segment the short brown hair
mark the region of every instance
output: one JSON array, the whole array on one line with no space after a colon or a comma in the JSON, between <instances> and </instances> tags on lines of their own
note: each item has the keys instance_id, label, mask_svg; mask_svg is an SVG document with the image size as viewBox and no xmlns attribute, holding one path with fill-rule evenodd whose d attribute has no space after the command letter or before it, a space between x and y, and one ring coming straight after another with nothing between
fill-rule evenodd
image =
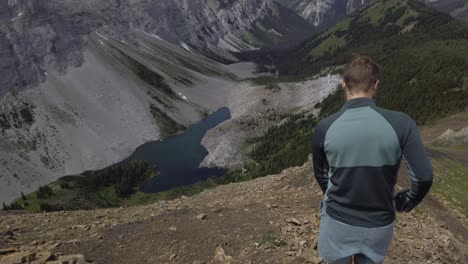
<instances>
[{"instance_id":1,"label":"short brown hair","mask_svg":"<svg viewBox=\"0 0 468 264\"><path fill-rule=\"evenodd\" d=\"M379 65L368 56L356 56L346 67L343 76L344 81L347 87L350 92L357 91L366 92L370 90L375 84L379 80L380 70Z\"/></svg>"}]
</instances>

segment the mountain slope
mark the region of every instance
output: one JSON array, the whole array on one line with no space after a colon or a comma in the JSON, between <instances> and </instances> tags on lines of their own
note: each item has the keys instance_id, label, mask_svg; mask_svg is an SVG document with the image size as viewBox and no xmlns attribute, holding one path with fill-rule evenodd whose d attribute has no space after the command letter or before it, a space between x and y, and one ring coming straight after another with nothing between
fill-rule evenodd
<instances>
[{"instance_id":1,"label":"mountain slope","mask_svg":"<svg viewBox=\"0 0 468 264\"><path fill-rule=\"evenodd\" d=\"M277 41L303 34L308 30L308 24L291 13L287 19L280 16L286 12L269 0L258 0L245 2L221 0L204 2L200 0L195 1L169 0L150 2L141 0L129 2L125 1L108 1L102 2L18 0L14 1L1 0L2 10L0 14L0 52L2 74L0 95L12 89L37 84L44 81L48 70L57 70L65 73L68 66L77 67L83 63L82 50L86 43L86 36L92 32L99 32L109 38L127 41L130 45L135 44L133 31L138 30L154 34L178 46L190 47L215 59L231 61L236 59L229 53L252 49L242 38L247 34L256 34L251 30L263 19L275 22L264 27L265 31L277 32Z\"/></svg>"},{"instance_id":2,"label":"mountain slope","mask_svg":"<svg viewBox=\"0 0 468 264\"><path fill-rule=\"evenodd\" d=\"M407 112L421 124L430 122L446 115L463 110L468 104L466 84L468 80L468 27L447 15L438 12L416 1L386 0L373 3L343 20L327 31L310 41L304 43L295 50L286 54L282 64L278 67L283 75L309 76L318 73L326 67L339 67L349 61L354 54L368 54L382 65L382 84L377 96L377 101L381 106ZM324 114L329 114L337 109L342 103L342 95L337 93L324 103Z\"/></svg>"},{"instance_id":3,"label":"mountain slope","mask_svg":"<svg viewBox=\"0 0 468 264\"><path fill-rule=\"evenodd\" d=\"M227 103L233 88L240 80L254 76L255 65L251 63L224 65L218 61L235 61L234 52L257 49L244 40L245 35L250 34L263 41L257 46L272 45L294 36L304 35L304 20L288 10L278 13L277 5L268 0L242 1L200 1L167 0L159 1L80 1L0 0L0 162L2 166L0 170L0 201L10 201L22 192L26 193L63 175L74 174L90 169L99 169L124 159L140 144L176 133ZM275 41L267 41L264 32L276 35ZM257 28L263 20L262 27L262 36Z\"/></svg>"},{"instance_id":4,"label":"mountain slope","mask_svg":"<svg viewBox=\"0 0 468 264\"><path fill-rule=\"evenodd\" d=\"M275 0L279 3L289 8L294 11L317 27L326 28L334 24L346 16L372 2L376 0L348 0L344 1L340 0ZM448 13L449 14L465 23L468 23L468 3L464 0L417 0L431 6L442 12Z\"/></svg>"},{"instance_id":5,"label":"mountain slope","mask_svg":"<svg viewBox=\"0 0 468 264\"><path fill-rule=\"evenodd\" d=\"M83 63L82 49L86 42L86 37L90 32L97 31L106 36L118 40L124 40L131 44L137 44L133 40L133 30L140 30L157 35L170 42L177 45L184 43L200 51L218 58L233 59L224 46L228 44L234 48L242 50L250 48L239 38L251 28L254 21L269 15L274 4L267 0L258 0L245 2L221 0L204 2L200 1L167 0L154 2L139 0L130 2L126 1L59 1L19 0L11 1L1 0L3 10L0 17L1 26L0 31L1 62L2 76L1 80L2 94L11 89L37 84L46 78L45 73L50 69L64 72L68 66L79 66Z\"/></svg>"},{"instance_id":6,"label":"mountain slope","mask_svg":"<svg viewBox=\"0 0 468 264\"><path fill-rule=\"evenodd\" d=\"M9 214L0 216L0 248L15 247L21 252L29 250L33 252L48 251L64 254L85 254L85 259L98 263L207 263L211 261L216 263L319 263L317 244L319 222L318 213L321 191L313 178L311 162L307 162L304 166L287 169L278 174L246 182L226 185L207 190L198 195L144 206L112 209L22 215ZM417 210L408 214L398 214L395 226L395 236L387 260L391 263L419 263L423 260L432 263L465 263L466 241L457 236L446 222L449 218L440 218L427 201ZM459 227L464 228L465 218L456 219Z\"/></svg>"},{"instance_id":7,"label":"mountain slope","mask_svg":"<svg viewBox=\"0 0 468 264\"><path fill-rule=\"evenodd\" d=\"M243 40L255 47L262 48L267 48L276 47L280 45L287 45L301 41L302 41L318 33L318 30L312 26L309 22L291 10L283 6L276 3L273 3L268 15L258 19L253 23L251 30L244 35Z\"/></svg>"},{"instance_id":8,"label":"mountain slope","mask_svg":"<svg viewBox=\"0 0 468 264\"><path fill-rule=\"evenodd\" d=\"M125 158L140 144L176 133L219 107L226 105L232 95L233 88L241 79L252 77L256 65L244 63L227 66L215 61L236 61L232 53L281 43L284 40L296 41L312 33L307 22L292 12L268 0L245 1L185 1L181 0L147 1L78 1L0 0L0 113L0 161L2 165L0 179L5 183L0 188L0 201L10 201L22 192L26 193L63 175L74 174L90 169L100 169Z\"/></svg>"},{"instance_id":9,"label":"mountain slope","mask_svg":"<svg viewBox=\"0 0 468 264\"><path fill-rule=\"evenodd\" d=\"M98 169L126 158L139 145L177 131L180 123L186 126L201 119L205 111L212 111L223 105L223 101L238 77L220 65L203 57L193 57L181 48L173 50L173 54L164 51L165 57L155 51L142 53L93 34L84 52L84 64L79 68L71 68L65 75L50 71L47 80L38 87L3 96L0 101L2 126L0 158L3 165L0 177L2 184L0 195L1 200L5 201L19 195L20 191L27 192L64 175L78 173L88 169ZM182 55L187 65L198 65L189 69L182 66L170 68L162 65L169 60L175 60ZM154 49L162 49L173 46L153 37ZM211 93L213 100L208 102L202 95ZM247 64L244 69L254 69Z\"/></svg>"}]
</instances>

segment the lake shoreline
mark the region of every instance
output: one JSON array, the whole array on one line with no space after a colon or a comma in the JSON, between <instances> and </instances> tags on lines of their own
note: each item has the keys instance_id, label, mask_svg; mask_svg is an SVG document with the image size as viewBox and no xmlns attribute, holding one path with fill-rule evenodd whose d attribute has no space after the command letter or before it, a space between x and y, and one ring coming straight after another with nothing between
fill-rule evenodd
<instances>
[{"instance_id":1,"label":"lake shoreline","mask_svg":"<svg viewBox=\"0 0 468 264\"><path fill-rule=\"evenodd\" d=\"M204 158L209 154L207 150L201 143L207 132L211 129L230 119L232 114L227 107L222 107L201 121L191 126L182 133L168 137L164 139L147 143L138 147L133 154L128 157L125 161L137 160L144 161L157 167L160 172L158 176L151 179L143 185L141 190L146 193L155 193L193 184L199 181L205 180L212 177L219 177L226 173L226 169L215 167L211 168L203 167L199 167Z\"/></svg>"},{"instance_id":2,"label":"lake shoreline","mask_svg":"<svg viewBox=\"0 0 468 264\"><path fill-rule=\"evenodd\" d=\"M208 152L201 142L207 131L232 118L228 107L222 107L201 121L191 126L182 133L146 143L137 147L133 153L123 160L100 170L91 170L75 175L69 175L61 177L57 180L41 187L34 192L24 195L8 205L3 206L8 210L53 211L87 209L137 205L156 200L170 198L183 189L187 192L190 187L214 177L224 176L229 170L217 167L213 168L199 167L203 159L207 156ZM125 170L134 163L143 164L148 167L146 175L151 174L151 177L141 175L137 177L141 180L132 181L132 170ZM69 202L73 200L81 200L80 204ZM151 172L157 168L157 173ZM123 196L122 190L126 190ZM102 177L98 175L108 175Z\"/></svg>"}]
</instances>

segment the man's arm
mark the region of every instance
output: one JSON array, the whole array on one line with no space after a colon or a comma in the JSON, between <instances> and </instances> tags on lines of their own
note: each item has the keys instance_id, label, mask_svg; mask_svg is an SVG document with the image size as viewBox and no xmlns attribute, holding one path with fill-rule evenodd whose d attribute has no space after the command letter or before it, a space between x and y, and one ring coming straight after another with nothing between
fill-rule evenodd
<instances>
[{"instance_id":1,"label":"man's arm","mask_svg":"<svg viewBox=\"0 0 468 264\"><path fill-rule=\"evenodd\" d=\"M421 138L419 131L415 122L411 119L410 123L404 144L402 154L407 166L410 176L411 188L396 195L396 209L399 211L409 212L420 203L429 191L432 185L433 179L433 173L431 164Z\"/></svg>"},{"instance_id":2,"label":"man's arm","mask_svg":"<svg viewBox=\"0 0 468 264\"><path fill-rule=\"evenodd\" d=\"M313 163L314 171L314 175L320 187L324 193L326 192L329 178L328 177L329 165L325 154L324 147L325 135L323 130L317 125L313 134L312 145Z\"/></svg>"}]
</instances>

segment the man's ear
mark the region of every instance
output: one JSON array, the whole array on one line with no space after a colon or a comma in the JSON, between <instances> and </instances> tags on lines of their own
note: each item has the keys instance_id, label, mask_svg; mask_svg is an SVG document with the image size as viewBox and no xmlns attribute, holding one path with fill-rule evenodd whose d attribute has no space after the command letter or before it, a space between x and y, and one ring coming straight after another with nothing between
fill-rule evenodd
<instances>
[{"instance_id":1,"label":"man's ear","mask_svg":"<svg viewBox=\"0 0 468 264\"><path fill-rule=\"evenodd\" d=\"M375 90L373 91L377 91L378 85L380 84L380 80L377 80L374 85L373 89Z\"/></svg>"},{"instance_id":2,"label":"man's ear","mask_svg":"<svg viewBox=\"0 0 468 264\"><path fill-rule=\"evenodd\" d=\"M344 92L345 97L347 98L351 95L352 95L351 91L349 91L346 84L344 80L342 80L341 83L342 88Z\"/></svg>"}]
</instances>

